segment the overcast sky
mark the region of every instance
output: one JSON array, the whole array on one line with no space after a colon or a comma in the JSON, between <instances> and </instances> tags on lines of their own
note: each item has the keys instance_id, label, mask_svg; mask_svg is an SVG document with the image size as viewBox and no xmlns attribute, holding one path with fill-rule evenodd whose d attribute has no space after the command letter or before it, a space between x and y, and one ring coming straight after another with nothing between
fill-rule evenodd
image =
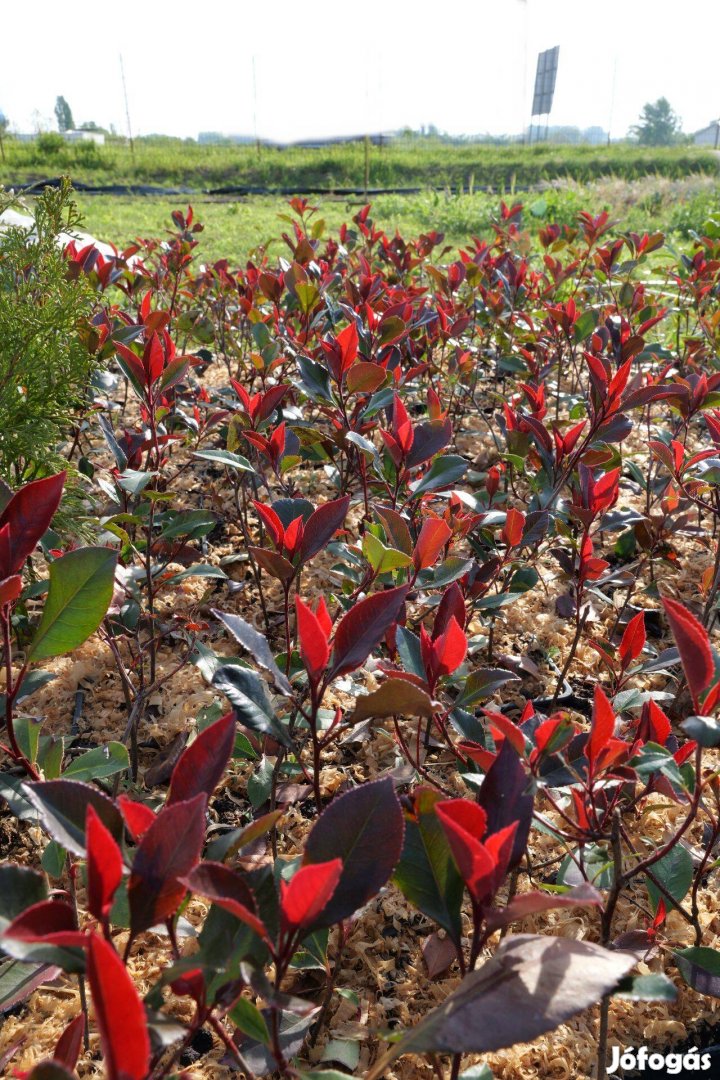
<instances>
[{"instance_id":1,"label":"overcast sky","mask_svg":"<svg viewBox=\"0 0 720 1080\"><path fill-rule=\"evenodd\" d=\"M720 0L512 0L314 0L306 4L295 0L205 0L189 4L181 0L122 0L117 4L94 0L36 0L11 28L3 19L0 67L0 108L19 132L53 126L55 96L66 96L77 124L91 120L127 133L119 59L123 54L133 132L195 136L203 129L289 139L433 125L453 133L517 133L527 121L538 50L560 45L559 71L551 123L609 127L614 138L625 135L646 102L666 95L689 133L720 116L720 69L717 63Z\"/></svg>"}]
</instances>

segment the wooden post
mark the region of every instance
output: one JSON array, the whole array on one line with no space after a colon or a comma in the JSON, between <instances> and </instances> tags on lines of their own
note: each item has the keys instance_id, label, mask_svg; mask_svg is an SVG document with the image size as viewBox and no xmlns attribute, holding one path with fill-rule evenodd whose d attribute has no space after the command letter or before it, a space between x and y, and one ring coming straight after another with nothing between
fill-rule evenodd
<instances>
[{"instance_id":1,"label":"wooden post","mask_svg":"<svg viewBox=\"0 0 720 1080\"><path fill-rule=\"evenodd\" d=\"M369 182L370 162L370 136L366 134L364 142L364 194L366 201L368 197Z\"/></svg>"}]
</instances>

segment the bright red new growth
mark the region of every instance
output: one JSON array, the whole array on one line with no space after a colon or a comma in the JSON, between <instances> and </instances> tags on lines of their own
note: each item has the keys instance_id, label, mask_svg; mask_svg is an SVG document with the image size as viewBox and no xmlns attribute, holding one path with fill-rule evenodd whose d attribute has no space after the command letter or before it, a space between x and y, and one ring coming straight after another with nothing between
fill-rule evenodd
<instances>
[{"instance_id":1,"label":"bright red new growth","mask_svg":"<svg viewBox=\"0 0 720 1080\"><path fill-rule=\"evenodd\" d=\"M615 715L611 704L601 687L597 683L594 692L594 698L590 737L587 748L587 757L591 770L593 770L601 753L608 745L614 733L615 721Z\"/></svg>"},{"instance_id":2,"label":"bright red new growth","mask_svg":"<svg viewBox=\"0 0 720 1080\"><path fill-rule=\"evenodd\" d=\"M640 656L646 641L645 620L644 612L640 611L637 615L632 618L627 625L619 649L619 654L623 667L627 667Z\"/></svg>"},{"instance_id":3,"label":"bright red new growth","mask_svg":"<svg viewBox=\"0 0 720 1080\"><path fill-rule=\"evenodd\" d=\"M506 521L501 534L501 541L510 548L516 547L521 543L525 524L525 515L521 512L514 508L510 508L507 512Z\"/></svg>"},{"instance_id":4,"label":"bright red new growth","mask_svg":"<svg viewBox=\"0 0 720 1080\"><path fill-rule=\"evenodd\" d=\"M434 565L439 554L452 537L452 531L443 519L429 518L424 521L412 556L415 569L419 571Z\"/></svg>"},{"instance_id":5,"label":"bright red new growth","mask_svg":"<svg viewBox=\"0 0 720 1080\"><path fill-rule=\"evenodd\" d=\"M715 669L713 656L707 632L700 622L680 602L667 598L663 598L663 605L676 642L687 681L696 711L700 712L700 696L710 683L713 677Z\"/></svg>"},{"instance_id":6,"label":"bright red new growth","mask_svg":"<svg viewBox=\"0 0 720 1080\"><path fill-rule=\"evenodd\" d=\"M151 1049L143 1004L128 972L112 945L94 933L88 942L87 974L92 996L96 1021L100 1034L105 1072L109 1080L145 1080L149 1066Z\"/></svg>"},{"instance_id":7,"label":"bright red new growth","mask_svg":"<svg viewBox=\"0 0 720 1080\"><path fill-rule=\"evenodd\" d=\"M325 672L330 654L330 650L325 629L318 615L297 596L295 602L300 655L312 684L317 685Z\"/></svg>"},{"instance_id":8,"label":"bright red new growth","mask_svg":"<svg viewBox=\"0 0 720 1080\"><path fill-rule=\"evenodd\" d=\"M139 841L155 820L156 815L149 806L132 800L129 796L121 794L118 799L118 804L127 828L134 840Z\"/></svg>"},{"instance_id":9,"label":"bright red new growth","mask_svg":"<svg viewBox=\"0 0 720 1080\"><path fill-rule=\"evenodd\" d=\"M114 895L122 879L123 869L122 855L118 846L112 835L102 822L92 805L87 806L86 823L87 887L87 906L91 914L107 926Z\"/></svg>"},{"instance_id":10,"label":"bright red new growth","mask_svg":"<svg viewBox=\"0 0 720 1080\"><path fill-rule=\"evenodd\" d=\"M481 841L487 826L487 816L480 806L465 799L439 801L434 808L445 832L454 860L475 904L481 907L490 902L504 879L512 854L513 843L518 824L514 822Z\"/></svg>"},{"instance_id":11,"label":"bright red new growth","mask_svg":"<svg viewBox=\"0 0 720 1080\"><path fill-rule=\"evenodd\" d=\"M288 931L310 926L331 899L336 889L342 873L343 865L341 858L336 858L330 861L302 866L293 876L290 882L281 881L280 904L282 923Z\"/></svg>"}]
</instances>

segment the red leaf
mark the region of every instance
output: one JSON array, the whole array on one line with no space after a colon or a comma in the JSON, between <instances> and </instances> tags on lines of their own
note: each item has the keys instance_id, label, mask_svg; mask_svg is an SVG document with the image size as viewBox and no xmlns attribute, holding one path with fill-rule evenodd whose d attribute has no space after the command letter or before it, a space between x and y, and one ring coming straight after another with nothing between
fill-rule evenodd
<instances>
[{"instance_id":1,"label":"red leaf","mask_svg":"<svg viewBox=\"0 0 720 1080\"><path fill-rule=\"evenodd\" d=\"M422 525L412 556L415 569L419 571L433 566L439 554L448 542L452 536L452 531L442 518L427 518Z\"/></svg>"},{"instance_id":2,"label":"red leaf","mask_svg":"<svg viewBox=\"0 0 720 1080\"><path fill-rule=\"evenodd\" d=\"M169 793L166 805L189 800L202 792L209 798L220 781L231 757L235 739L236 724L233 712L229 712L203 730L192 743L184 750L176 764L172 774Z\"/></svg>"},{"instance_id":3,"label":"red leaf","mask_svg":"<svg viewBox=\"0 0 720 1080\"><path fill-rule=\"evenodd\" d=\"M501 539L504 544L511 548L516 547L521 543L525 521L525 515L514 508L510 508L507 512L506 521L501 534Z\"/></svg>"},{"instance_id":4,"label":"red leaf","mask_svg":"<svg viewBox=\"0 0 720 1080\"><path fill-rule=\"evenodd\" d=\"M645 644L646 636L644 617L645 612L641 611L629 621L625 629L619 649L619 653L624 669L640 655Z\"/></svg>"},{"instance_id":5,"label":"red leaf","mask_svg":"<svg viewBox=\"0 0 720 1080\"><path fill-rule=\"evenodd\" d=\"M596 514L603 510L607 509L617 499L620 474L620 469L618 468L606 473L593 485L591 499L590 509Z\"/></svg>"},{"instance_id":6,"label":"red leaf","mask_svg":"<svg viewBox=\"0 0 720 1080\"><path fill-rule=\"evenodd\" d=\"M118 797L118 804L127 828L135 841L139 841L155 820L156 815L151 808L144 804L136 802L123 794Z\"/></svg>"},{"instance_id":7,"label":"red leaf","mask_svg":"<svg viewBox=\"0 0 720 1080\"><path fill-rule=\"evenodd\" d=\"M453 582L444 592L437 610L433 626L432 636L433 640L440 636L447 627L450 619L454 617L460 627L464 628L466 620L466 612L463 594L457 583Z\"/></svg>"},{"instance_id":8,"label":"red leaf","mask_svg":"<svg viewBox=\"0 0 720 1080\"><path fill-rule=\"evenodd\" d=\"M700 712L699 699L701 694L708 686L714 674L714 661L707 632L701 624L680 602L663 597L663 604L679 651L682 664L696 711Z\"/></svg>"},{"instance_id":9,"label":"red leaf","mask_svg":"<svg viewBox=\"0 0 720 1080\"><path fill-rule=\"evenodd\" d=\"M456 670L463 662L467 653L467 637L454 616L451 616L448 626L444 633L433 642L434 666L437 677L450 674Z\"/></svg>"},{"instance_id":10,"label":"red leaf","mask_svg":"<svg viewBox=\"0 0 720 1080\"><path fill-rule=\"evenodd\" d=\"M57 1042L53 1055L53 1060L65 1066L70 1070L74 1070L80 1055L84 1030L84 1017L81 1012L65 1029Z\"/></svg>"},{"instance_id":11,"label":"red leaf","mask_svg":"<svg viewBox=\"0 0 720 1080\"><path fill-rule=\"evenodd\" d=\"M104 923L107 921L115 892L122 879L123 863L121 852L113 836L103 823L92 805L88 803L86 815L87 889L87 908L93 916Z\"/></svg>"},{"instance_id":12,"label":"red leaf","mask_svg":"<svg viewBox=\"0 0 720 1080\"><path fill-rule=\"evenodd\" d=\"M286 385L278 385L269 389L266 393L262 395L258 411L257 418L260 421L267 419L278 406L290 387Z\"/></svg>"},{"instance_id":13,"label":"red leaf","mask_svg":"<svg viewBox=\"0 0 720 1080\"><path fill-rule=\"evenodd\" d=\"M153 333L149 341L145 346L143 354L143 365L147 374L147 380L149 386L157 381L162 375L165 359L161 343L157 333Z\"/></svg>"},{"instance_id":14,"label":"red leaf","mask_svg":"<svg viewBox=\"0 0 720 1080\"><path fill-rule=\"evenodd\" d=\"M305 523L300 550L301 563L305 563L324 548L344 522L350 503L350 495L331 501L320 506L313 512Z\"/></svg>"},{"instance_id":15,"label":"red leaf","mask_svg":"<svg viewBox=\"0 0 720 1080\"><path fill-rule=\"evenodd\" d=\"M393 421L393 434L403 454L407 454L412 446L414 439L414 431L406 409L402 401L397 393L394 394Z\"/></svg>"},{"instance_id":16,"label":"red leaf","mask_svg":"<svg viewBox=\"0 0 720 1080\"><path fill-rule=\"evenodd\" d=\"M329 678L348 673L361 666L386 633L398 621L409 589L407 584L366 597L347 612L338 625L334 639L333 660L328 674Z\"/></svg>"},{"instance_id":17,"label":"red leaf","mask_svg":"<svg viewBox=\"0 0 720 1080\"><path fill-rule=\"evenodd\" d=\"M304 926L309 926L330 901L336 889L342 873L343 865L342 859L336 858L330 861L302 866L295 874L289 883L281 881L280 907L283 924L287 929L294 929Z\"/></svg>"},{"instance_id":18,"label":"red leaf","mask_svg":"<svg viewBox=\"0 0 720 1080\"><path fill-rule=\"evenodd\" d=\"M341 373L345 373L352 364L357 356L359 340L357 326L353 320L337 337L337 344L340 348L341 362Z\"/></svg>"},{"instance_id":19,"label":"red leaf","mask_svg":"<svg viewBox=\"0 0 720 1080\"><path fill-rule=\"evenodd\" d=\"M98 935L92 935L89 942L87 965L87 973L92 995L97 1025L99 1029L105 1070L108 1080L145 1080L150 1064L150 1043L143 1004L123 963L113 947Z\"/></svg>"},{"instance_id":20,"label":"red leaf","mask_svg":"<svg viewBox=\"0 0 720 1080\"><path fill-rule=\"evenodd\" d=\"M488 710L483 711L490 721L494 737L497 730L508 741L518 755L522 757L525 751L525 736L517 725L502 713ZM496 737L496 742L499 741Z\"/></svg>"},{"instance_id":21,"label":"red leaf","mask_svg":"<svg viewBox=\"0 0 720 1080\"><path fill-rule=\"evenodd\" d=\"M487 815L479 805L466 799L443 800L435 804L435 811L445 832L460 873L466 883L472 879L479 868L478 857L478 849L483 850L479 839L484 835L487 824Z\"/></svg>"},{"instance_id":22,"label":"red leaf","mask_svg":"<svg viewBox=\"0 0 720 1080\"><path fill-rule=\"evenodd\" d=\"M513 851L514 841L519 822L514 821L505 827L487 837L484 842L484 846L494 863L494 870L491 896L495 893L502 883L507 871Z\"/></svg>"},{"instance_id":23,"label":"red leaf","mask_svg":"<svg viewBox=\"0 0 720 1080\"><path fill-rule=\"evenodd\" d=\"M253 503L257 512L268 531L274 545L278 549L282 547L285 530L279 517L273 509L258 502L253 499Z\"/></svg>"},{"instance_id":24,"label":"red leaf","mask_svg":"<svg viewBox=\"0 0 720 1080\"><path fill-rule=\"evenodd\" d=\"M140 392L147 387L147 377L144 365L134 351L120 342L114 342L115 348L124 363L120 365L126 368L126 374L134 379Z\"/></svg>"},{"instance_id":25,"label":"red leaf","mask_svg":"<svg viewBox=\"0 0 720 1080\"><path fill-rule=\"evenodd\" d=\"M186 889L179 879L190 873L200 860L205 834L205 814L207 798L203 793L186 802L179 802L162 810L156 817L136 849L128 889L132 938L173 915L184 897Z\"/></svg>"},{"instance_id":26,"label":"red leaf","mask_svg":"<svg viewBox=\"0 0 720 1080\"><path fill-rule=\"evenodd\" d=\"M61 901L45 900L30 906L13 920L6 928L4 932L5 937L31 943L38 942L66 947L84 946L86 937L77 928L74 912L70 905Z\"/></svg>"},{"instance_id":27,"label":"red leaf","mask_svg":"<svg viewBox=\"0 0 720 1080\"><path fill-rule=\"evenodd\" d=\"M615 721L615 715L611 704L601 687L596 684L594 694L594 701L590 736L587 748L587 757L592 771L600 753L608 744L614 733Z\"/></svg>"},{"instance_id":28,"label":"red leaf","mask_svg":"<svg viewBox=\"0 0 720 1080\"><path fill-rule=\"evenodd\" d=\"M455 799L438 802L435 807L436 812L447 838L453 856L461 876L474 898L479 902L491 889L495 865L492 857L480 840L485 831L487 819L484 810L476 804L464 799Z\"/></svg>"},{"instance_id":29,"label":"red leaf","mask_svg":"<svg viewBox=\"0 0 720 1080\"><path fill-rule=\"evenodd\" d=\"M201 863L182 879L182 884L193 893L199 895L226 910L248 926L263 939L268 939L268 933L262 921L256 914L256 901L250 889L243 879L235 871L221 863L206 861Z\"/></svg>"},{"instance_id":30,"label":"red leaf","mask_svg":"<svg viewBox=\"0 0 720 1080\"><path fill-rule=\"evenodd\" d=\"M329 638L332 629L333 621L328 610L324 597L321 596L316 608L315 615L319 623L326 638Z\"/></svg>"},{"instance_id":31,"label":"red leaf","mask_svg":"<svg viewBox=\"0 0 720 1080\"><path fill-rule=\"evenodd\" d=\"M319 619L309 606L296 596L295 602L300 655L311 682L317 684L326 669L330 653L327 636Z\"/></svg>"},{"instance_id":32,"label":"red leaf","mask_svg":"<svg viewBox=\"0 0 720 1080\"><path fill-rule=\"evenodd\" d=\"M286 528L283 543L286 554L289 559L294 559L302 543L304 536L304 523L301 515L291 521Z\"/></svg>"},{"instance_id":33,"label":"red leaf","mask_svg":"<svg viewBox=\"0 0 720 1080\"><path fill-rule=\"evenodd\" d=\"M14 602L20 595L22 591L22 576L18 574L6 578L0 582L0 606Z\"/></svg>"},{"instance_id":34,"label":"red leaf","mask_svg":"<svg viewBox=\"0 0 720 1080\"><path fill-rule=\"evenodd\" d=\"M0 580L8 577L21 571L26 558L31 555L39 541L50 526L53 517L59 505L67 473L63 471L56 475L29 483L20 488L10 499L0 515L0 530L9 525L9 545L10 565L0 565Z\"/></svg>"}]
</instances>

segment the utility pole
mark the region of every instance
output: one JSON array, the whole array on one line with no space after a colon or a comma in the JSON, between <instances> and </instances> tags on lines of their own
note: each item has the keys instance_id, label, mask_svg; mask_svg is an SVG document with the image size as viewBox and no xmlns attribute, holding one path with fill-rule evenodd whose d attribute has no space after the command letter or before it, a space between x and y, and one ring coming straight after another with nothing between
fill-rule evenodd
<instances>
[{"instance_id":1,"label":"utility pole","mask_svg":"<svg viewBox=\"0 0 720 1080\"><path fill-rule=\"evenodd\" d=\"M134 159L134 141L132 131L126 82L124 68L123 57L121 53L119 56L124 99L127 125L131 155Z\"/></svg>"},{"instance_id":2,"label":"utility pole","mask_svg":"<svg viewBox=\"0 0 720 1080\"><path fill-rule=\"evenodd\" d=\"M611 94L610 109L608 121L608 136L607 141L609 147L611 140L611 133L615 103L617 76L617 69L618 65L617 56L615 56L613 66L613 74L611 88Z\"/></svg>"},{"instance_id":3,"label":"utility pole","mask_svg":"<svg viewBox=\"0 0 720 1080\"><path fill-rule=\"evenodd\" d=\"M257 115L257 89L256 66L256 57L253 53L252 60L252 73L253 95L253 124L257 158L260 159L260 142L258 134Z\"/></svg>"},{"instance_id":4,"label":"utility pole","mask_svg":"<svg viewBox=\"0 0 720 1080\"><path fill-rule=\"evenodd\" d=\"M528 41L529 33L528 29L529 15L528 0L518 0L524 5L523 48L523 66L522 97L523 101L522 112L521 140L524 145L526 141L525 126L525 119L527 111L528 91ZM532 140L532 132L530 129L530 143Z\"/></svg>"}]
</instances>

